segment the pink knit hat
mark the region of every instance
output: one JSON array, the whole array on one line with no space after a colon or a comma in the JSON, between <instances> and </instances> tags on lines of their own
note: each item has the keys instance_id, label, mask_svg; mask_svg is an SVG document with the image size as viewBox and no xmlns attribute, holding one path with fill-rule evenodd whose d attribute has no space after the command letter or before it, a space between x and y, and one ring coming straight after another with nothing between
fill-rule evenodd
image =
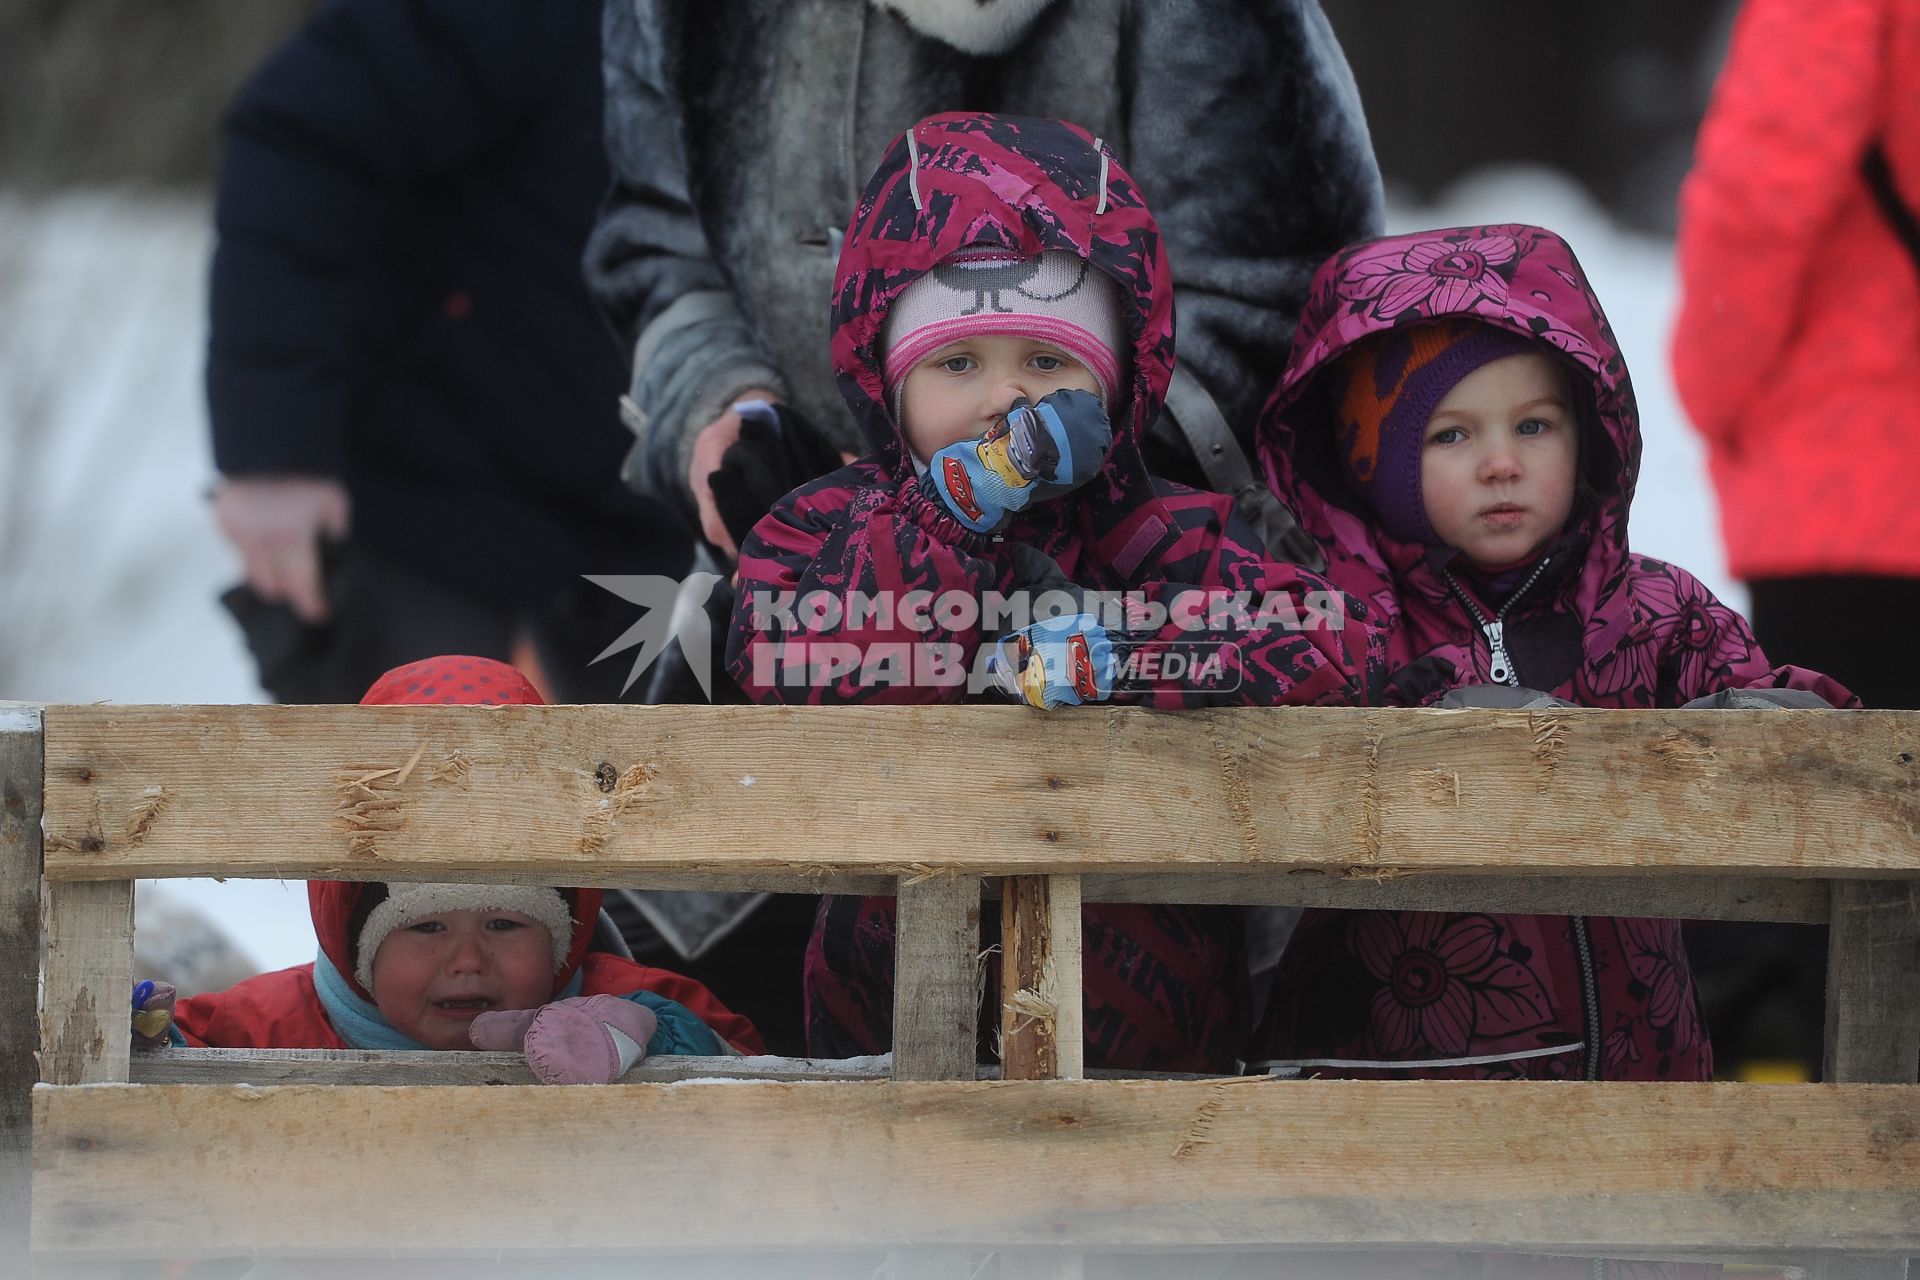
<instances>
[{"instance_id":1,"label":"pink knit hat","mask_svg":"<svg viewBox=\"0 0 1920 1280\"><path fill-rule=\"evenodd\" d=\"M905 288L895 298L881 329L880 341L887 399L898 417L900 389L912 367L942 346L978 334L1008 334L1037 339L1055 346L1086 365L1098 383L1103 407L1113 413L1128 344L1118 283L1080 257L1056 249L1025 259L997 246L973 246L956 253Z\"/></svg>"}]
</instances>

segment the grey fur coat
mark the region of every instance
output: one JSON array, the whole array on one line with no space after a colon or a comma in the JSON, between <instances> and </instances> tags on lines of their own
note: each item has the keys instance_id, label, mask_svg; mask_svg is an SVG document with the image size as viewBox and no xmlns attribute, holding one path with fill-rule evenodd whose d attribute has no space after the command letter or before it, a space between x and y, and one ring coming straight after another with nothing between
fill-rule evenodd
<instances>
[{"instance_id":1,"label":"grey fur coat","mask_svg":"<svg viewBox=\"0 0 1920 1280\"><path fill-rule=\"evenodd\" d=\"M862 184L889 141L917 119L940 110L969 109L1072 119L1107 141L1139 180L1167 240L1176 288L1180 369L1148 454L1159 470L1230 493L1251 483L1243 452L1256 414L1278 376L1313 270L1337 247L1380 230L1380 182L1354 83L1317 0L701 0L607 0L604 37L607 142L616 184L586 251L590 288L635 351L628 419L641 438L626 466L629 484L682 503L693 434L743 390L764 385L782 393L838 448L865 448L831 379L827 308L840 239ZM1242 495L1242 511L1273 539L1262 486Z\"/></svg>"}]
</instances>

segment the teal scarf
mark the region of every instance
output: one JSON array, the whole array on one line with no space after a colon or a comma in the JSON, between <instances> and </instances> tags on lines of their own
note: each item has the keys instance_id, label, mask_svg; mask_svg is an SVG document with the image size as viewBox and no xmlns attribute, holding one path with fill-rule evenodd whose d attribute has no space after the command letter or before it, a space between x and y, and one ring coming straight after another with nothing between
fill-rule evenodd
<instances>
[{"instance_id":1,"label":"teal scarf","mask_svg":"<svg viewBox=\"0 0 1920 1280\"><path fill-rule=\"evenodd\" d=\"M386 1020L375 1005L355 992L322 952L316 956L313 972L315 987L327 1016L336 1031L350 1046L360 1049L405 1050L429 1050L428 1046L401 1033ZM577 970L567 984L553 999L563 999L579 994L584 980Z\"/></svg>"}]
</instances>

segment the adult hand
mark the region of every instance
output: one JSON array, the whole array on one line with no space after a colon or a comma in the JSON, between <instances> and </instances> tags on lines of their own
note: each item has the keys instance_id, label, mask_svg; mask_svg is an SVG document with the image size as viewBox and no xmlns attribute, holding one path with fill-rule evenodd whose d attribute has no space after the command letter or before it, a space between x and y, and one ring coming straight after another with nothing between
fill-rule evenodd
<instances>
[{"instance_id":1,"label":"adult hand","mask_svg":"<svg viewBox=\"0 0 1920 1280\"><path fill-rule=\"evenodd\" d=\"M730 404L726 411L696 432L689 462L688 489L696 507L702 536L711 544L737 558L738 548L726 527L712 493L711 476L720 466L725 452L739 439L742 425L740 415ZM778 404L779 396L762 388L745 391L734 397L734 403L756 399Z\"/></svg>"},{"instance_id":2,"label":"adult hand","mask_svg":"<svg viewBox=\"0 0 1920 1280\"><path fill-rule=\"evenodd\" d=\"M330 607L322 586L320 543L322 536L337 540L346 537L350 521L350 499L344 486L334 479L310 476L244 476L223 479L213 494L214 513L221 532L241 554L246 579L255 592L267 601L285 601L304 622L321 623L330 617Z\"/></svg>"}]
</instances>

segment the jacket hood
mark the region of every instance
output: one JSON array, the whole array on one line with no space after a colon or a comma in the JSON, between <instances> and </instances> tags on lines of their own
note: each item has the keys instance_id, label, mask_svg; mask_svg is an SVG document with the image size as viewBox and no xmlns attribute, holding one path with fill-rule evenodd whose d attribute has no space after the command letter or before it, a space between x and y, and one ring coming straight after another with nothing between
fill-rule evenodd
<instances>
[{"instance_id":1,"label":"jacket hood","mask_svg":"<svg viewBox=\"0 0 1920 1280\"><path fill-rule=\"evenodd\" d=\"M1296 334L1287 370L1263 411L1256 431L1261 460L1273 491L1329 553L1329 575L1346 590L1372 597L1393 615L1396 576L1412 593L1438 603L1450 594L1437 571L1450 554L1393 539L1340 476L1327 397L1337 392L1337 379L1322 377L1356 342L1391 329L1452 317L1476 319L1530 338L1561 359L1571 378L1582 423L1580 488L1569 530L1551 547L1559 562L1542 595L1557 598L1592 627L1588 652L1617 644L1637 619L1622 588L1628 556L1628 517L1642 450L1637 407L1625 364L1596 294L1566 241L1541 227L1510 224L1442 229L1357 242L1334 256L1317 271Z\"/></svg>"},{"instance_id":2,"label":"jacket hood","mask_svg":"<svg viewBox=\"0 0 1920 1280\"><path fill-rule=\"evenodd\" d=\"M356 968L355 937L373 903L361 910L368 893L378 885L384 898L385 885L380 882L312 881L308 884L310 913L321 951L355 993L371 1002L374 996L353 977ZM554 978L550 997L558 995L583 964L591 944L602 900L601 889L562 888L558 890L568 904L573 923L573 934L565 962Z\"/></svg>"},{"instance_id":3,"label":"jacket hood","mask_svg":"<svg viewBox=\"0 0 1920 1280\"><path fill-rule=\"evenodd\" d=\"M888 311L904 287L969 245L990 244L1027 258L1052 249L1071 253L1117 281L1131 345L1127 387L1116 397L1115 445L1108 455L1106 479L1125 488L1146 477L1138 443L1163 402L1174 359L1172 283L1157 224L1128 172L1098 138L1065 121L978 113L949 113L926 118L891 143L864 190L848 228L836 272L831 314L833 367L842 394L881 461L897 477L913 474L903 435L885 400L879 339Z\"/></svg>"},{"instance_id":4,"label":"jacket hood","mask_svg":"<svg viewBox=\"0 0 1920 1280\"><path fill-rule=\"evenodd\" d=\"M402 665L383 674L361 699L361 705L544 705L544 699L528 679L514 667L493 659L470 655L441 655ZM319 880L308 882L310 911L319 946L334 968L357 994L371 1001L373 995L354 979L356 936L367 912L360 909L369 891L378 884L384 897L384 883ZM599 889L561 889L573 921L573 934L564 964L554 980L553 993L557 994L580 968L592 939L603 895Z\"/></svg>"},{"instance_id":5,"label":"jacket hood","mask_svg":"<svg viewBox=\"0 0 1920 1280\"><path fill-rule=\"evenodd\" d=\"M1627 370L1601 306L1569 245L1553 232L1534 226L1512 224L1444 229L1359 242L1334 255L1316 274L1296 333L1288 368L1262 414L1258 430L1269 477L1282 501L1370 516L1332 469L1330 426L1321 376L1360 340L1391 329L1447 318L1473 318L1532 339L1559 356L1573 378L1582 416L1582 478L1594 500L1575 514L1580 531L1624 556L1628 513L1642 453L1637 408Z\"/></svg>"}]
</instances>

